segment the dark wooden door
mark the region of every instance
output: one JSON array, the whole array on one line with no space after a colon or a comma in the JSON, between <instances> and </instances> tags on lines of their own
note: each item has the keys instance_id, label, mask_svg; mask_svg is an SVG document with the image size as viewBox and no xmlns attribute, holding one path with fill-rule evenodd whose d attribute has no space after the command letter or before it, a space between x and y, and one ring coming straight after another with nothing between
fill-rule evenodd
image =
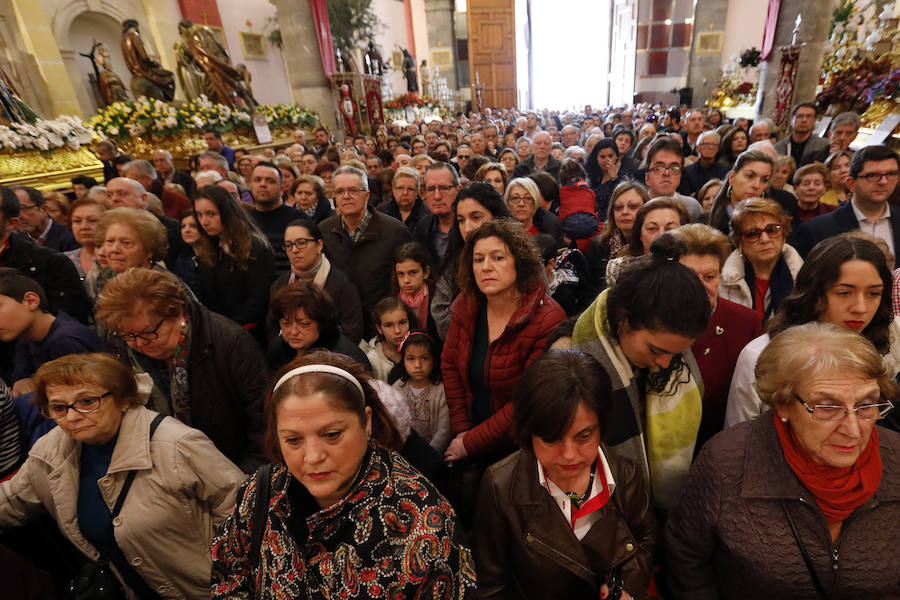
<instances>
[{"instance_id":1,"label":"dark wooden door","mask_svg":"<svg viewBox=\"0 0 900 600\"><path fill-rule=\"evenodd\" d=\"M515 17L515 0L468 0L468 35L470 70L470 78L473 84L476 80L476 73L485 87L484 98L485 105L489 107L507 108L517 106Z\"/></svg>"}]
</instances>

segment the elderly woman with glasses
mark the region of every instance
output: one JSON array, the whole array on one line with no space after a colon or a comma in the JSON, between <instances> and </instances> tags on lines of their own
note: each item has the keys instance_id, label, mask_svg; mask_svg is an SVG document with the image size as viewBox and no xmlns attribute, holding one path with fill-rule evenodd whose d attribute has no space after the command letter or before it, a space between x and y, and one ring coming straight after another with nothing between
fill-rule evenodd
<instances>
[{"instance_id":1,"label":"elderly woman with glasses","mask_svg":"<svg viewBox=\"0 0 900 600\"><path fill-rule=\"evenodd\" d=\"M867 339L848 329L825 323L807 323L779 333L761 354L756 367L756 384L762 401L769 409L754 420L726 430L708 442L694 464L683 494L667 520L665 553L671 598L748 598L777 597L799 599L896 597L900 586L900 564L895 555L900 528L900 435L875 425L891 408L899 388L884 368L882 357Z\"/></svg>"},{"instance_id":2,"label":"elderly woman with glasses","mask_svg":"<svg viewBox=\"0 0 900 600\"><path fill-rule=\"evenodd\" d=\"M179 598L196 600L209 597L210 545L215 531L232 509L237 488L244 476L200 431L146 409L131 369L108 354L74 354L44 364L35 375L37 389L35 401L41 413L59 425L37 441L25 463L11 479L0 484L0 528L22 525L41 514L50 514L67 540L92 561L102 552L109 556L122 585L136 597ZM125 493L120 513L114 517L110 510ZM123 491L129 477L134 477L127 491Z\"/></svg>"},{"instance_id":3,"label":"elderly woman with glasses","mask_svg":"<svg viewBox=\"0 0 900 600\"><path fill-rule=\"evenodd\" d=\"M172 273L135 268L118 275L108 283L98 298L96 319L116 335L109 341L113 352L137 373L149 375L150 398L147 406L160 413L173 416L205 433L222 453L246 472L250 472L262 462L264 429L263 404L267 375L265 360L257 344L246 330L230 320L209 310L188 297L184 287Z\"/></svg>"},{"instance_id":4,"label":"elderly woman with glasses","mask_svg":"<svg viewBox=\"0 0 900 600\"><path fill-rule=\"evenodd\" d=\"M781 302L792 291L797 273L803 265L803 260L795 249L784 241L790 232L790 218L776 201L762 198L750 198L739 203L735 208L730 221L731 239L736 248L723 265L719 291L720 297L753 309L763 323L776 312Z\"/></svg>"}]
</instances>

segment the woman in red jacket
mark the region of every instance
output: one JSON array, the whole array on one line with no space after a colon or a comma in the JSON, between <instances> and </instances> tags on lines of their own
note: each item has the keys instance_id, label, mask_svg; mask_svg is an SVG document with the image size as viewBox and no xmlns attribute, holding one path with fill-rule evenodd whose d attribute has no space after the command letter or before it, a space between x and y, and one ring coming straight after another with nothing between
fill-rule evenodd
<instances>
[{"instance_id":1,"label":"woman in red jacket","mask_svg":"<svg viewBox=\"0 0 900 600\"><path fill-rule=\"evenodd\" d=\"M445 454L445 459L450 462L472 457L477 464L486 465L514 450L511 432L513 391L524 368L545 350L548 337L565 318L563 309L546 294L541 262L534 244L520 224L509 219L498 219L486 223L468 236L459 265L459 281L462 292L451 305L451 319L441 364L454 438Z\"/></svg>"}]
</instances>

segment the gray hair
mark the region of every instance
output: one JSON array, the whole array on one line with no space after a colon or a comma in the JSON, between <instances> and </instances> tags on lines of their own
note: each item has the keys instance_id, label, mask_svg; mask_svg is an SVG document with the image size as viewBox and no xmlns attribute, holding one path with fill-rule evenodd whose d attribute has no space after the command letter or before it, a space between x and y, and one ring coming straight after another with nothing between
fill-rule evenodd
<instances>
[{"instance_id":1,"label":"gray hair","mask_svg":"<svg viewBox=\"0 0 900 600\"><path fill-rule=\"evenodd\" d=\"M540 206L540 201L542 197L539 189L534 180L526 177L513 178L509 183L508 183L503 196L503 200L507 207L509 206L509 197L514 186L519 186L526 190L533 200L534 207L533 214L535 214Z\"/></svg>"},{"instance_id":2,"label":"gray hair","mask_svg":"<svg viewBox=\"0 0 900 600\"><path fill-rule=\"evenodd\" d=\"M93 200L100 200L99 196L102 194L105 200L106 192L106 186L93 186L88 190L87 197Z\"/></svg>"},{"instance_id":3,"label":"gray hair","mask_svg":"<svg viewBox=\"0 0 900 600\"><path fill-rule=\"evenodd\" d=\"M366 191L369 191L368 178L366 172L354 166L348 165L343 165L334 171L332 177L333 177L332 181L336 180L337 176L345 174L353 174L359 178L361 187Z\"/></svg>"},{"instance_id":4,"label":"gray hair","mask_svg":"<svg viewBox=\"0 0 900 600\"><path fill-rule=\"evenodd\" d=\"M586 157L586 153L585 149L576 145L574 145L569 147L564 150L564 158L579 158L583 161Z\"/></svg>"},{"instance_id":5,"label":"gray hair","mask_svg":"<svg viewBox=\"0 0 900 600\"><path fill-rule=\"evenodd\" d=\"M206 171L201 171L195 176L195 180L198 184L198 188L203 186L199 186L200 181L206 179L210 180L212 184L214 184L223 179L220 173L216 171L208 170L204 170Z\"/></svg>"},{"instance_id":6,"label":"gray hair","mask_svg":"<svg viewBox=\"0 0 900 600\"><path fill-rule=\"evenodd\" d=\"M446 169L451 175L451 181L453 186L459 186L459 175L455 169L446 162L436 161L427 167L425 172L426 176L428 172L441 169Z\"/></svg>"},{"instance_id":7,"label":"gray hair","mask_svg":"<svg viewBox=\"0 0 900 600\"><path fill-rule=\"evenodd\" d=\"M839 126L850 125L857 129L861 128L861 121L860 117L857 113L848 111L849 112L842 112L835 117L831 125L832 130Z\"/></svg>"},{"instance_id":8,"label":"gray hair","mask_svg":"<svg viewBox=\"0 0 900 600\"><path fill-rule=\"evenodd\" d=\"M416 183L416 187L418 188L420 182L419 181L418 173L415 168L409 167L399 167L395 173L392 178L392 185L396 184L397 180L401 178L409 178L414 179Z\"/></svg>"},{"instance_id":9,"label":"gray hair","mask_svg":"<svg viewBox=\"0 0 900 600\"><path fill-rule=\"evenodd\" d=\"M700 134L697 141L698 146L705 138L710 137L715 137L718 143L722 142L718 134L714 129L709 131L705 131Z\"/></svg>"},{"instance_id":10,"label":"gray hair","mask_svg":"<svg viewBox=\"0 0 900 600\"><path fill-rule=\"evenodd\" d=\"M123 172L128 173L132 173L136 175L147 176L154 180L157 178L157 171L149 161L140 159L136 159L125 164L123 168Z\"/></svg>"},{"instance_id":11,"label":"gray hair","mask_svg":"<svg viewBox=\"0 0 900 600\"><path fill-rule=\"evenodd\" d=\"M198 159L209 158L213 159L218 167L223 169L228 170L228 163L226 158L221 154L217 152L213 151L205 151L199 155Z\"/></svg>"}]
</instances>

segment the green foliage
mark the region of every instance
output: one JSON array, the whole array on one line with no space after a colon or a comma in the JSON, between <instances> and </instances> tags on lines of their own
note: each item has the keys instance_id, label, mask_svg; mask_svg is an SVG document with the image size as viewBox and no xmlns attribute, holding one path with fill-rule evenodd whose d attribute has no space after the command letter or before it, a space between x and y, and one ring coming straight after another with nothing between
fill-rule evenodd
<instances>
[{"instance_id":1,"label":"green foliage","mask_svg":"<svg viewBox=\"0 0 900 600\"><path fill-rule=\"evenodd\" d=\"M839 6L834 9L831 23L829 31L829 37L838 24L847 22L855 6L855 2L852 0L842 0Z\"/></svg>"},{"instance_id":2,"label":"green foliage","mask_svg":"<svg viewBox=\"0 0 900 600\"><path fill-rule=\"evenodd\" d=\"M372 9L372 0L327 0L328 14L334 46L344 51L363 45L362 42L367 38L383 31L385 26Z\"/></svg>"}]
</instances>

